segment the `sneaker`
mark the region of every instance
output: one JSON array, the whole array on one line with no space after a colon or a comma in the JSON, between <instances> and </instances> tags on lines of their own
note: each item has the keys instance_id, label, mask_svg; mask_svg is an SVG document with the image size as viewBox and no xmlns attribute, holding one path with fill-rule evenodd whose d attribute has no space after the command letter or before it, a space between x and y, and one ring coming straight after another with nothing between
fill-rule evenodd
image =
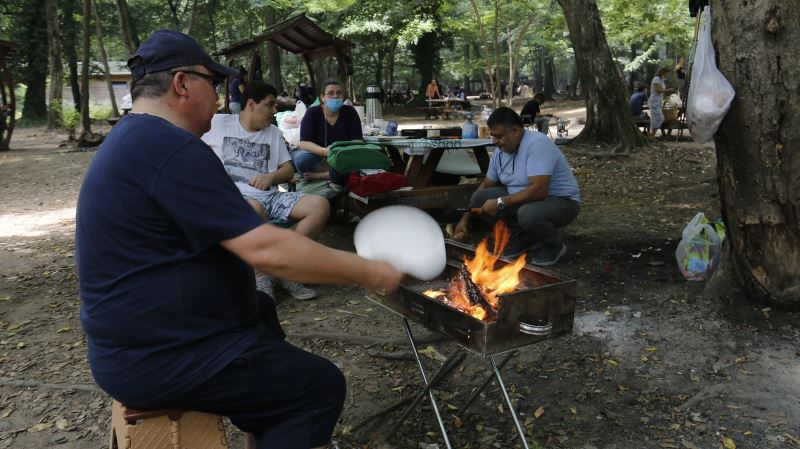
<instances>
[{"instance_id":1,"label":"sneaker","mask_svg":"<svg viewBox=\"0 0 800 449\"><path fill-rule=\"evenodd\" d=\"M503 251L503 257L511 258L515 258L527 252L530 248L537 243L526 240L519 240L509 241Z\"/></svg>"},{"instance_id":2,"label":"sneaker","mask_svg":"<svg viewBox=\"0 0 800 449\"><path fill-rule=\"evenodd\" d=\"M561 257L566 253L567 249L563 243L553 246L547 245L543 245L539 251L531 257L530 262L535 265L542 266L550 266L556 264Z\"/></svg>"},{"instance_id":3,"label":"sneaker","mask_svg":"<svg viewBox=\"0 0 800 449\"><path fill-rule=\"evenodd\" d=\"M306 287L302 284L294 282L281 280L280 283L281 288L283 289L296 299L301 300L309 300L315 298L317 295L316 291Z\"/></svg>"},{"instance_id":4,"label":"sneaker","mask_svg":"<svg viewBox=\"0 0 800 449\"><path fill-rule=\"evenodd\" d=\"M266 294L275 300L274 290L274 283L270 276L260 275L256 276L256 277L256 288L257 290Z\"/></svg>"}]
</instances>

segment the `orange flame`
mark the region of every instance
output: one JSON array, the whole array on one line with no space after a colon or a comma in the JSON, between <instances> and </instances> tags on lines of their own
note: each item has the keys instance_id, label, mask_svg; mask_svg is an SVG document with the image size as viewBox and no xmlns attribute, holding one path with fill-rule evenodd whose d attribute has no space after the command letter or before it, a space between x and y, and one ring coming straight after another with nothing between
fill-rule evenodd
<instances>
[{"instance_id":1,"label":"orange flame","mask_svg":"<svg viewBox=\"0 0 800 449\"><path fill-rule=\"evenodd\" d=\"M472 282L478 287L481 293L494 309L498 308L500 295L516 290L520 282L519 273L524 267L526 260L526 254L522 255L514 262L495 270L495 265L509 240L508 228L503 221L498 221L495 226L494 233L495 237L494 250L490 252L488 248L487 238L480 242L472 259L464 258L464 263L469 271ZM470 304L462 278L457 275L451 280L448 292L443 291L427 290L423 294L449 305L480 320L486 318L486 312L481 306Z\"/></svg>"}]
</instances>

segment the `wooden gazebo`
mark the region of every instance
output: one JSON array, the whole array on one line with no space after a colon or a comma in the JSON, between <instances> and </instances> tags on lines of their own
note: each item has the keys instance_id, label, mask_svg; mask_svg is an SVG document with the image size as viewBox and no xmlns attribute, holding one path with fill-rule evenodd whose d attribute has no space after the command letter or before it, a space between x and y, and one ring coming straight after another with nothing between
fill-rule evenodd
<instances>
[{"instance_id":1,"label":"wooden gazebo","mask_svg":"<svg viewBox=\"0 0 800 449\"><path fill-rule=\"evenodd\" d=\"M16 53L17 44L9 41L0 40L0 151L4 150L8 150L11 137L15 124L16 102L15 103L14 85L10 68L8 66L8 62L12 56Z\"/></svg>"},{"instance_id":2,"label":"wooden gazebo","mask_svg":"<svg viewBox=\"0 0 800 449\"><path fill-rule=\"evenodd\" d=\"M260 64L259 48L265 42L271 42L283 49L299 56L306 66L312 87L318 87L311 61L326 57L335 57L338 63L338 72L340 80L345 84L352 71L351 49L356 45L348 41L335 37L320 27L304 14L301 13L268 28L258 35L235 43L215 54L224 57L227 64L232 66L234 58L249 53L250 59L248 79L252 79L255 72Z\"/></svg>"}]
</instances>

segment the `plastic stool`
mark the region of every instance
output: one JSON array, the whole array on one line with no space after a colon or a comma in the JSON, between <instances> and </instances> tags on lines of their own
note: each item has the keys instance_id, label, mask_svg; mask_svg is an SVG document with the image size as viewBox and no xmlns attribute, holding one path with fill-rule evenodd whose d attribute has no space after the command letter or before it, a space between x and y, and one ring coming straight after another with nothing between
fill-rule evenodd
<instances>
[{"instance_id":1,"label":"plastic stool","mask_svg":"<svg viewBox=\"0 0 800 449\"><path fill-rule=\"evenodd\" d=\"M220 416L193 411L173 410L141 410L129 408L115 400L112 406L112 416L109 449L227 449L228 445L223 422Z\"/></svg>"}]
</instances>

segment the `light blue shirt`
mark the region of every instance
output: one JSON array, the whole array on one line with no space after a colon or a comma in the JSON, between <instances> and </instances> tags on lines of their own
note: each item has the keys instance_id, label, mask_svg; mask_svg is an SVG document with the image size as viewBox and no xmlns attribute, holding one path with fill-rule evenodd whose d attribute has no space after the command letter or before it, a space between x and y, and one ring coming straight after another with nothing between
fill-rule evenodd
<instances>
[{"instance_id":1,"label":"light blue shirt","mask_svg":"<svg viewBox=\"0 0 800 449\"><path fill-rule=\"evenodd\" d=\"M535 131L525 130L517 151L511 154L505 153L498 149L493 152L487 172L487 178L505 186L510 194L514 194L530 186L529 177L534 176L550 176L548 196L554 196L567 197L580 203L579 187L570 167L560 149L544 134Z\"/></svg>"}]
</instances>

